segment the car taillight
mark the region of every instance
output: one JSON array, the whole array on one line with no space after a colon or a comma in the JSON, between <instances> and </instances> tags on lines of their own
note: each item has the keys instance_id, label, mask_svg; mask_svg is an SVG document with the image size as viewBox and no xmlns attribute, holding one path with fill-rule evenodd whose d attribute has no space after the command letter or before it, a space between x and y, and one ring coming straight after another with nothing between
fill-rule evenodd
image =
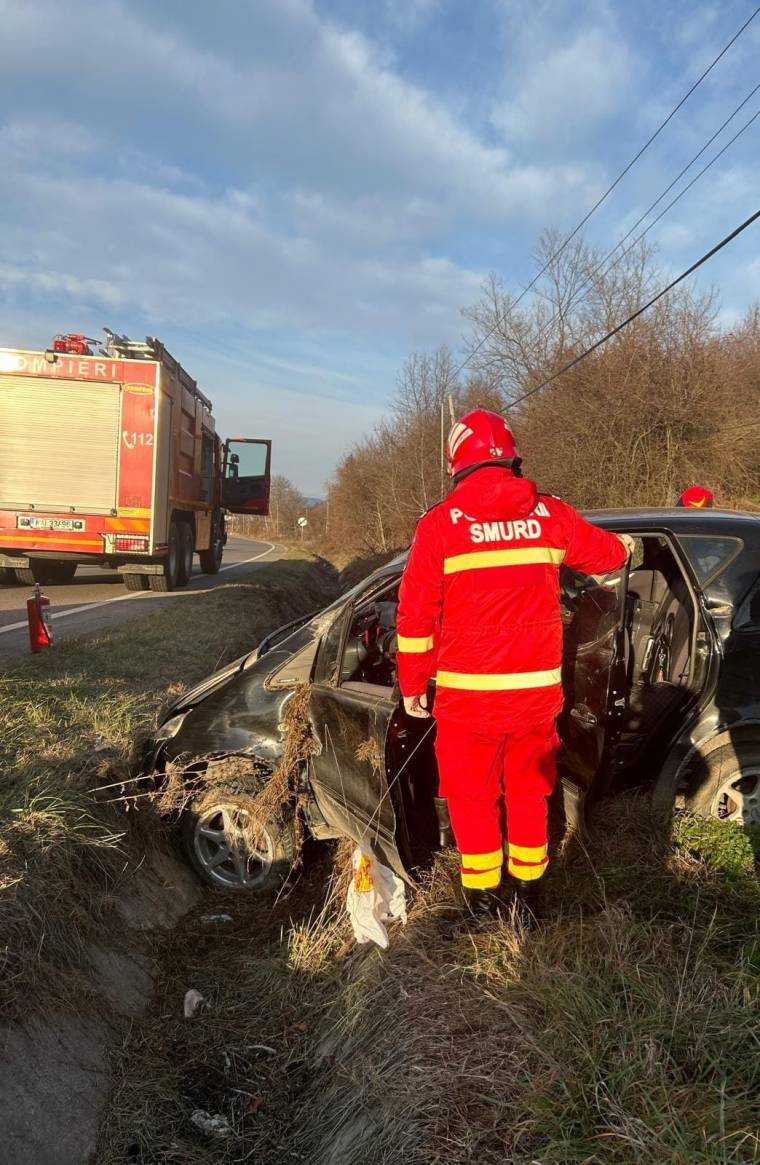
<instances>
[{"instance_id":1,"label":"car taillight","mask_svg":"<svg viewBox=\"0 0 760 1165\"><path fill-rule=\"evenodd\" d=\"M115 539L115 549L118 551L127 552L148 553L149 539L143 536L136 536L129 534L116 534Z\"/></svg>"}]
</instances>

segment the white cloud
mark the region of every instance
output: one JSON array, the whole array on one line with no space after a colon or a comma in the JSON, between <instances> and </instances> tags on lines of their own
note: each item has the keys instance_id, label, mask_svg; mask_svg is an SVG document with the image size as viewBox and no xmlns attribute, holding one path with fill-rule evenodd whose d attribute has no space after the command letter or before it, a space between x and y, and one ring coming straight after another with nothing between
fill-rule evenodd
<instances>
[{"instance_id":1,"label":"white cloud","mask_svg":"<svg viewBox=\"0 0 760 1165\"><path fill-rule=\"evenodd\" d=\"M25 293L38 292L45 296L68 297L78 302L92 302L111 307L123 307L127 301L127 296L108 280L92 278L82 278L67 272L24 268L0 263L0 286L7 295L15 289L22 289Z\"/></svg>"},{"instance_id":2,"label":"white cloud","mask_svg":"<svg viewBox=\"0 0 760 1165\"><path fill-rule=\"evenodd\" d=\"M431 19L441 6L441 0L379 0L379 7L386 21L393 27L406 34L416 31Z\"/></svg>"},{"instance_id":3,"label":"white cloud","mask_svg":"<svg viewBox=\"0 0 760 1165\"><path fill-rule=\"evenodd\" d=\"M64 173L44 165L28 167L7 165L0 173L0 192L10 230L0 237L0 286L6 295L68 296L80 303L139 312L158 323L201 326L233 321L255 328L354 329L365 334L402 331L414 343L438 343L457 325L459 308L479 285L481 273L461 268L445 258L399 251L379 259L374 252L331 245L334 222L322 237L293 232L273 222L262 201L233 188L216 195L180 192L125 179Z\"/></svg>"},{"instance_id":4,"label":"white cloud","mask_svg":"<svg viewBox=\"0 0 760 1165\"><path fill-rule=\"evenodd\" d=\"M113 125L116 104L128 111L125 129L151 116L153 106L165 124L178 126L183 137L189 132L188 119L197 118L196 133L215 152L221 144L235 150L238 169L252 176L264 167L269 176L290 183L364 197L382 194L405 201L418 196L473 216L502 220L527 208L519 198L522 175L503 148L486 145L454 118L442 103L389 68L380 49L365 38L320 19L307 0L262 0L248 29L244 57L236 51L231 30L227 56L176 31L148 23L117 0L99 6L97 23L87 0L34 0L0 0L2 27L15 52L4 60L4 84L19 81L52 89L61 84L104 125ZM76 45L76 65L61 45Z\"/></svg>"},{"instance_id":5,"label":"white cloud","mask_svg":"<svg viewBox=\"0 0 760 1165\"><path fill-rule=\"evenodd\" d=\"M626 100L631 81L631 62L628 50L622 41L599 28L589 28L578 33L570 43L553 48L540 59L533 58L522 71L522 77L515 95L495 108L492 115L493 123L503 134L508 144L529 143L538 149L550 143L564 152L577 149L578 145L615 117Z\"/></svg>"},{"instance_id":6,"label":"white cloud","mask_svg":"<svg viewBox=\"0 0 760 1165\"><path fill-rule=\"evenodd\" d=\"M693 229L682 223L674 222L666 223L659 229L658 238L659 245L669 250L679 250L694 243L695 236Z\"/></svg>"}]
</instances>

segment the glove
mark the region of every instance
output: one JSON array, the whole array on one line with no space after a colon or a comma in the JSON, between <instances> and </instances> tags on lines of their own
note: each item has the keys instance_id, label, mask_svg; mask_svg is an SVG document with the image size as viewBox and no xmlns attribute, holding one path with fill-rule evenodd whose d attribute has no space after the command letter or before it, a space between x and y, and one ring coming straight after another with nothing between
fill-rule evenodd
<instances>
[{"instance_id":1,"label":"glove","mask_svg":"<svg viewBox=\"0 0 760 1165\"><path fill-rule=\"evenodd\" d=\"M626 549L628 557L630 558L634 552L635 548L635 541L633 537L627 534L618 534L617 536Z\"/></svg>"},{"instance_id":2,"label":"glove","mask_svg":"<svg viewBox=\"0 0 760 1165\"><path fill-rule=\"evenodd\" d=\"M416 718L429 718L430 714L427 701L427 695L423 693L415 696L403 697L404 708L407 715Z\"/></svg>"}]
</instances>

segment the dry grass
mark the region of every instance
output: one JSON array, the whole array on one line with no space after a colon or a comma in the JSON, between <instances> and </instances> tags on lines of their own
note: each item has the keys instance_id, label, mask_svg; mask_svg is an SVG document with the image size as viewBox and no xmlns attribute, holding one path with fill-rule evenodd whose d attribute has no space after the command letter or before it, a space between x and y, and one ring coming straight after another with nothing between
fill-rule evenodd
<instances>
[{"instance_id":1,"label":"dry grass","mask_svg":"<svg viewBox=\"0 0 760 1165\"><path fill-rule=\"evenodd\" d=\"M407 929L394 928L389 952L354 948L343 909L350 846L335 865L313 865L288 903L239 903L232 926L210 934L198 918L189 926L183 950L172 952L162 1008L136 1029L122 1065L122 1079L104 1134L101 1162L119 1162L131 1142L133 1162L255 1161L263 1165L299 1160L313 1165L496 1162L603 1165L760 1161L757 913L760 898L749 838L735 830L687 819L677 822L675 840L662 835L642 804L626 799L602 806L587 846L571 845L547 877L544 893L547 919L535 933L525 933L508 920L483 934L453 933L447 925L456 877L452 855L443 855L413 899ZM235 1133L221 1144L204 1138L188 1122L196 1097L188 1083L211 1067L218 1073L210 1108L227 1116ZM192 984L211 1000L211 1010L190 1026L179 1019L181 992Z\"/></svg>"},{"instance_id":2,"label":"dry grass","mask_svg":"<svg viewBox=\"0 0 760 1165\"><path fill-rule=\"evenodd\" d=\"M663 839L641 808L609 804L587 851L570 852L543 889L546 906L556 903L552 918L534 934L524 934L506 922L483 936L448 939L440 924L440 905L449 898L451 873L442 862L413 907L408 928L386 955L366 961L335 1009L334 1045L340 1050L334 1072L320 1071L317 1061L293 1137L310 1162L421 1162L619 1162L746 1162L760 1159L757 997L759 978L756 918L760 898L748 842L739 864L732 830L726 847L721 846L718 827L690 822L688 844L712 853L711 863Z\"/></svg>"},{"instance_id":3,"label":"dry grass","mask_svg":"<svg viewBox=\"0 0 760 1165\"><path fill-rule=\"evenodd\" d=\"M63 642L52 651L8 669L0 682L0 1001L9 1014L28 1009L30 997L43 1009L72 1001L84 1007L88 992L82 973L89 944L110 932L121 933L124 926L114 911L114 900L152 846L167 844L156 818L137 802L129 814L120 806L96 804L90 789L129 777L133 740L154 725L157 708L189 685L252 647L265 632L299 614L320 606L333 596L334 579L302 558L257 567L237 582L207 592L178 597L164 610L97 637Z\"/></svg>"},{"instance_id":4,"label":"dry grass","mask_svg":"<svg viewBox=\"0 0 760 1165\"><path fill-rule=\"evenodd\" d=\"M290 894L273 899L225 896L222 909L233 917L230 923L208 922L209 916L220 911L219 897L210 892L185 921L165 950L158 992L151 1014L133 1025L114 1065L114 1083L109 1111L101 1125L98 1165L120 1165L129 1162L217 1163L241 1160L283 1162L302 1159L290 1140L289 1117L305 1079L308 1050L318 1037L322 1019L335 993L334 973L344 955L350 962L348 933L338 904L345 891L345 873L337 873L331 883L331 861L318 852ZM234 1129L234 1137L218 1139L200 1134L189 1119L196 1108L225 1117ZM191 1022L182 1017L182 1000L188 987L198 988L208 1003ZM325 904L325 881L330 887Z\"/></svg>"}]
</instances>

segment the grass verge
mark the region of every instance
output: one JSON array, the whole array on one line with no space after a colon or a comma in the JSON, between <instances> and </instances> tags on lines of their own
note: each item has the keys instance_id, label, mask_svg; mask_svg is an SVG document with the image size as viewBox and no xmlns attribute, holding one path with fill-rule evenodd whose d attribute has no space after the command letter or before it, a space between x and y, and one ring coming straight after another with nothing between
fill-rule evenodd
<instances>
[{"instance_id":1,"label":"grass verge","mask_svg":"<svg viewBox=\"0 0 760 1165\"><path fill-rule=\"evenodd\" d=\"M133 740L152 725L161 703L252 647L269 629L328 602L334 596L335 576L305 557L293 554L290 558L261 565L208 592L177 594L166 608L101 635L67 641L6 671L0 680L0 1000L5 1015L28 1014L31 1006L47 1009L63 1003L81 1011L89 992L84 970L90 945L124 924L114 912L114 896L126 885L149 848L162 842L154 816L96 804L88 790L110 773L115 780L127 774Z\"/></svg>"},{"instance_id":2,"label":"grass verge","mask_svg":"<svg viewBox=\"0 0 760 1165\"><path fill-rule=\"evenodd\" d=\"M157 1010L134 1028L124 1053L98 1160L140 1162L308 1161L312 1165L377 1165L392 1161L445 1165L469 1162L564 1165L742 1163L760 1160L757 913L760 899L751 838L731 827L680 816L667 834L650 819L646 803L627 797L600 805L586 846L569 845L543 884L546 920L529 934L508 919L481 934L452 933L443 920L452 903L456 875L452 855L443 855L415 895L406 929L395 929L389 952L353 947L343 912L345 861L331 877L329 863L314 863L290 901L263 903L241 898L230 907L231 923L208 922L209 902L187 921L183 943L168 952ZM224 1116L230 1129L223 1137L204 1134L191 1121L197 1108ZM201 990L209 1004L192 1022L181 1018L181 996L190 985Z\"/></svg>"}]
</instances>

